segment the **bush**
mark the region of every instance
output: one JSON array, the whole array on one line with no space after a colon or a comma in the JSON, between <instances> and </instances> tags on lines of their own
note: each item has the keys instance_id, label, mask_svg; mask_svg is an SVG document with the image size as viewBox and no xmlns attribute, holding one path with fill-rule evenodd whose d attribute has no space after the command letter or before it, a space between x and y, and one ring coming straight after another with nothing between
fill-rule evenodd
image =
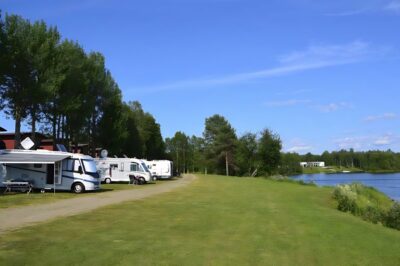
<instances>
[{"instance_id":1,"label":"bush","mask_svg":"<svg viewBox=\"0 0 400 266\"><path fill-rule=\"evenodd\" d=\"M340 185L336 186L333 192L333 198L337 200L338 204L338 210L346 212L350 212L354 215L361 217L365 220L375 223L381 223L393 228L400 229L400 204L395 204L384 194L371 187L367 187L361 184L354 183L352 184Z\"/></svg>"},{"instance_id":2,"label":"bush","mask_svg":"<svg viewBox=\"0 0 400 266\"><path fill-rule=\"evenodd\" d=\"M387 214L385 224L386 226L400 230L400 203L394 203L392 207Z\"/></svg>"},{"instance_id":3,"label":"bush","mask_svg":"<svg viewBox=\"0 0 400 266\"><path fill-rule=\"evenodd\" d=\"M280 182L293 183L308 186L315 186L317 185L313 182L306 182L302 180L295 180L286 176L280 175L274 175L265 177L263 177L267 179L276 181Z\"/></svg>"},{"instance_id":4,"label":"bush","mask_svg":"<svg viewBox=\"0 0 400 266\"><path fill-rule=\"evenodd\" d=\"M333 198L337 200L338 202L338 210L345 212L350 212L354 214L355 214L356 210L356 202L357 196L356 192L354 192L350 186L351 185L339 185L334 189L333 194Z\"/></svg>"}]
</instances>

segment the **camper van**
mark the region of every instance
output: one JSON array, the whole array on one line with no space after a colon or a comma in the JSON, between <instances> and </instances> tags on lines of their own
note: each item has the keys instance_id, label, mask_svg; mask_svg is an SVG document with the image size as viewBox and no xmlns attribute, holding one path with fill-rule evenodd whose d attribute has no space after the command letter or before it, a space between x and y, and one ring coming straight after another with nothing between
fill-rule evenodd
<instances>
[{"instance_id":1,"label":"camper van","mask_svg":"<svg viewBox=\"0 0 400 266\"><path fill-rule=\"evenodd\" d=\"M130 182L131 180L130 176L134 176L143 184L149 182L153 180L149 171L147 167L144 162L138 159L134 158L115 158L107 157L105 158L100 158L95 160L97 166L100 171L100 180L108 184L112 182Z\"/></svg>"},{"instance_id":2,"label":"camper van","mask_svg":"<svg viewBox=\"0 0 400 266\"><path fill-rule=\"evenodd\" d=\"M39 150L0 150L0 164L2 168L0 172L0 184L5 181L9 180L24 181L30 182L35 189L48 190L70 190L76 193L80 193L86 191L91 191L100 189L100 178L94 161L92 157L86 155L55 151Z\"/></svg>"},{"instance_id":3,"label":"camper van","mask_svg":"<svg viewBox=\"0 0 400 266\"><path fill-rule=\"evenodd\" d=\"M154 176L158 179L169 179L173 177L173 162L168 160L155 160L151 161L146 161L146 162L151 173Z\"/></svg>"}]
</instances>

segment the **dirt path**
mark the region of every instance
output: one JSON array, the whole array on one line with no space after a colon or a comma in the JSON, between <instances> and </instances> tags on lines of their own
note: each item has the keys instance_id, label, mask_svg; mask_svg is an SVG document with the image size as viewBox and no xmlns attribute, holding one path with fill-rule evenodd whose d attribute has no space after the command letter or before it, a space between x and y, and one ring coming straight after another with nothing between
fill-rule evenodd
<instances>
[{"instance_id":1,"label":"dirt path","mask_svg":"<svg viewBox=\"0 0 400 266\"><path fill-rule=\"evenodd\" d=\"M100 193L93 196L83 197L58 201L53 203L19 207L11 208L0 210L0 234L4 234L8 231L12 230L57 218L69 216L91 211L104 206L120 203L126 201L143 199L149 197L159 194L171 191L175 189L186 185L195 179L195 175L185 175L183 178L172 181L166 181L162 184L155 186L148 185L148 187L137 190L125 190L106 193Z\"/></svg>"}]
</instances>

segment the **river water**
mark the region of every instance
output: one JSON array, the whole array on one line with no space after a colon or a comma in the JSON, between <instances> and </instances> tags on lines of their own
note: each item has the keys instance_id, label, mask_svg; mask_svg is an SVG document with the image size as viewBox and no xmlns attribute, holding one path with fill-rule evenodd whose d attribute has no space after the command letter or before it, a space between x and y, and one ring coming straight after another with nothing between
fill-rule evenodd
<instances>
[{"instance_id":1,"label":"river water","mask_svg":"<svg viewBox=\"0 0 400 266\"><path fill-rule=\"evenodd\" d=\"M349 183L358 182L364 184L364 185L373 187L389 196L391 198L395 200L400 201L400 173L381 174L359 173L340 173L336 174L307 174L292 176L293 179L298 180L302 180L306 182L313 182L320 186L334 186L338 184L345 184Z\"/></svg>"}]
</instances>

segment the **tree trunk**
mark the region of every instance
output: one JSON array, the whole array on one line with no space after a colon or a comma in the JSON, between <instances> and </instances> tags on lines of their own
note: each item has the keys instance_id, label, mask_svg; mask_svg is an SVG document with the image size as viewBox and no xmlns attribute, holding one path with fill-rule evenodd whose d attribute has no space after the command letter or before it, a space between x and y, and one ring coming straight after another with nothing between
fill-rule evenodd
<instances>
[{"instance_id":1,"label":"tree trunk","mask_svg":"<svg viewBox=\"0 0 400 266\"><path fill-rule=\"evenodd\" d=\"M14 147L15 149L19 149L20 148L21 138L21 112L19 107L16 108L15 117L15 140Z\"/></svg>"},{"instance_id":2,"label":"tree trunk","mask_svg":"<svg viewBox=\"0 0 400 266\"><path fill-rule=\"evenodd\" d=\"M226 166L226 176L229 176L229 165L228 158L228 154L229 153L225 152L225 156Z\"/></svg>"},{"instance_id":3,"label":"tree trunk","mask_svg":"<svg viewBox=\"0 0 400 266\"><path fill-rule=\"evenodd\" d=\"M59 139L60 141L61 125L60 127L61 123L61 115L57 120L57 136L56 138L58 143Z\"/></svg>"},{"instance_id":4,"label":"tree trunk","mask_svg":"<svg viewBox=\"0 0 400 266\"><path fill-rule=\"evenodd\" d=\"M55 115L53 115L52 124L52 130L53 146L53 150L56 150L56 132L57 134L56 130L57 116Z\"/></svg>"},{"instance_id":5,"label":"tree trunk","mask_svg":"<svg viewBox=\"0 0 400 266\"><path fill-rule=\"evenodd\" d=\"M96 128L96 116L94 113L92 116L91 130L90 131L91 135L89 135L89 144L90 152L92 155L93 156L95 155L96 145L96 138L95 134Z\"/></svg>"},{"instance_id":6,"label":"tree trunk","mask_svg":"<svg viewBox=\"0 0 400 266\"><path fill-rule=\"evenodd\" d=\"M36 108L33 108L31 111L31 124L32 122L31 129L31 136L32 140L36 145Z\"/></svg>"}]
</instances>

